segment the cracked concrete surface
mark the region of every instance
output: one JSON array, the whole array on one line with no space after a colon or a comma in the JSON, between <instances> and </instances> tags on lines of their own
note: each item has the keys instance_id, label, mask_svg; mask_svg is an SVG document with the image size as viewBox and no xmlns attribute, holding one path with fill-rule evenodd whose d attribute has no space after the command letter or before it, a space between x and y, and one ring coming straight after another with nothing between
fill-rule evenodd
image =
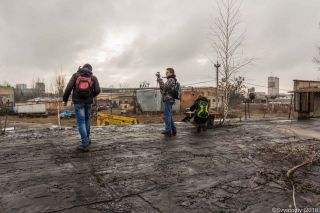
<instances>
[{"instance_id":1,"label":"cracked concrete surface","mask_svg":"<svg viewBox=\"0 0 320 213\"><path fill-rule=\"evenodd\" d=\"M0 212L101 212L267 212L271 212L272 207L286 208L293 205L290 188L284 175L286 171L302 159L284 158L283 150L290 144L294 147L298 144L304 146L313 146L316 150L320 149L319 139L301 138L291 131L279 131L288 127L289 122L265 121L254 121L235 126L210 130L200 135L195 133L193 127L186 124L178 124L179 133L176 137L166 138L159 134L163 125L142 125L122 127L94 127L92 137L93 143L89 153L82 153L75 150L80 141L77 129L52 130L48 129L22 130L10 133L0 139ZM320 206L320 164L316 163L300 170L294 175L298 190L296 194L298 208ZM294 128L299 128L297 122Z\"/></svg>"}]
</instances>

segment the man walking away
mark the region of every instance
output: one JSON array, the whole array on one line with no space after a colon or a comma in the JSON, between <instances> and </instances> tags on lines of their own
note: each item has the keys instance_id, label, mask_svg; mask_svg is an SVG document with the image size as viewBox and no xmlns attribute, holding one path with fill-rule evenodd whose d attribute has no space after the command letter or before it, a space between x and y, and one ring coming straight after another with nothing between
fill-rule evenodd
<instances>
[{"instance_id":1,"label":"man walking away","mask_svg":"<svg viewBox=\"0 0 320 213\"><path fill-rule=\"evenodd\" d=\"M177 134L177 130L174 121L173 116L173 112L172 110L174 102L175 104L175 99L179 99L179 95L177 89L177 85L179 85L176 78L174 69L172 68L167 68L166 70L166 74L167 82L166 80L165 84L160 76L160 73L157 73L157 80L160 86L160 90L162 95L162 97L164 104L164 110L165 130L161 133L167 136L171 136L173 135L175 136Z\"/></svg>"},{"instance_id":2,"label":"man walking away","mask_svg":"<svg viewBox=\"0 0 320 213\"><path fill-rule=\"evenodd\" d=\"M81 137L82 143L77 149L83 151L88 151L88 148L91 143L90 136L90 121L92 108L93 100L100 92L100 88L98 80L92 73L92 67L90 64L86 64L81 68L80 66L76 73L72 76L65 90L63 97L63 102L66 107L68 100L72 91L72 100L74 105L76 116L77 123Z\"/></svg>"},{"instance_id":3,"label":"man walking away","mask_svg":"<svg viewBox=\"0 0 320 213\"><path fill-rule=\"evenodd\" d=\"M206 127L207 121L209 117L209 108L210 106L209 101L207 98L200 95L199 96L192 106L190 107L190 111L195 111L194 114L194 122L196 123L197 127L197 132L199 133L202 131L200 130L206 131Z\"/></svg>"}]
</instances>

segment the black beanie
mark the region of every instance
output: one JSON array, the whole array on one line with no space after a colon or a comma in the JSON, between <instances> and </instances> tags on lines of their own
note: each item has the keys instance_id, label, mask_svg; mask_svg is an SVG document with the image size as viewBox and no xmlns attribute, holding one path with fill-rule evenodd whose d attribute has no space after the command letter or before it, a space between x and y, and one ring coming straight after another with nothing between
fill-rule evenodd
<instances>
[{"instance_id":1,"label":"black beanie","mask_svg":"<svg viewBox=\"0 0 320 213\"><path fill-rule=\"evenodd\" d=\"M92 71L92 66L90 64L87 64L83 65L83 68L85 68L91 71Z\"/></svg>"}]
</instances>

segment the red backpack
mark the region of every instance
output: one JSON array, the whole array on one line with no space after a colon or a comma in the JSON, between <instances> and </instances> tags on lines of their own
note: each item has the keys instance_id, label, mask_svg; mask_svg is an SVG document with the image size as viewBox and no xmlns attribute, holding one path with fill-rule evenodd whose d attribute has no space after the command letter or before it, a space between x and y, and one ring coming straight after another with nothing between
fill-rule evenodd
<instances>
[{"instance_id":1,"label":"red backpack","mask_svg":"<svg viewBox=\"0 0 320 213\"><path fill-rule=\"evenodd\" d=\"M86 99L90 97L92 93L93 87L93 81L91 77L92 76L78 76L76 80L76 87L77 96L81 99Z\"/></svg>"}]
</instances>

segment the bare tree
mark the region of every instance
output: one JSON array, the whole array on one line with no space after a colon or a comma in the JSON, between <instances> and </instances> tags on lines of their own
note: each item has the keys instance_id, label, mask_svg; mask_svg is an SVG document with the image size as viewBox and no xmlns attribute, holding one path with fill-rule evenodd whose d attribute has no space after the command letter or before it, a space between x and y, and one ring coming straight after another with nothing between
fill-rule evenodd
<instances>
[{"instance_id":1,"label":"bare tree","mask_svg":"<svg viewBox=\"0 0 320 213\"><path fill-rule=\"evenodd\" d=\"M121 83L119 83L119 88L129 88L129 83L125 82Z\"/></svg>"},{"instance_id":2,"label":"bare tree","mask_svg":"<svg viewBox=\"0 0 320 213\"><path fill-rule=\"evenodd\" d=\"M65 75L63 74L61 74L59 75L56 76L55 86L56 84L56 89L57 97L60 98L62 97L64 90L66 82L65 79Z\"/></svg>"},{"instance_id":3,"label":"bare tree","mask_svg":"<svg viewBox=\"0 0 320 213\"><path fill-rule=\"evenodd\" d=\"M234 82L235 77L239 70L253 61L253 59L244 59L243 54L242 47L245 36L244 31L241 31L240 20L240 9L241 3L237 0L217 0L217 16L210 24L210 34L209 38L212 43L211 45L217 55L218 59L222 65L219 71L222 81L219 82L223 91L223 115L222 124L224 124L229 112L230 93L234 87ZM214 64L214 60L210 59L212 64Z\"/></svg>"},{"instance_id":4,"label":"bare tree","mask_svg":"<svg viewBox=\"0 0 320 213\"><path fill-rule=\"evenodd\" d=\"M35 87L36 81L34 77L33 76L32 81L31 85L32 83L31 88L34 89Z\"/></svg>"},{"instance_id":5,"label":"bare tree","mask_svg":"<svg viewBox=\"0 0 320 213\"><path fill-rule=\"evenodd\" d=\"M39 87L41 82L42 83L45 82L41 80L40 77L34 78L36 77L33 77L32 82L31 94L29 95L33 98L36 98L42 96L40 95L45 95L43 94L42 93L41 88Z\"/></svg>"},{"instance_id":6,"label":"bare tree","mask_svg":"<svg viewBox=\"0 0 320 213\"><path fill-rule=\"evenodd\" d=\"M63 95L63 93L65 86L66 82L65 79L65 75L63 74L59 74L61 75L57 75L55 81L56 88L57 102L57 106L58 120L58 124L61 129L60 114L60 103L63 103L60 100L60 99Z\"/></svg>"},{"instance_id":7,"label":"bare tree","mask_svg":"<svg viewBox=\"0 0 320 213\"><path fill-rule=\"evenodd\" d=\"M245 78L242 76L238 76L234 78L233 83L233 90L235 91L235 95L236 94L244 95L246 92L246 88L247 88L245 84L244 85Z\"/></svg>"},{"instance_id":8,"label":"bare tree","mask_svg":"<svg viewBox=\"0 0 320 213\"><path fill-rule=\"evenodd\" d=\"M147 81L142 81L144 82L140 82L140 88L149 88L150 87L150 83Z\"/></svg>"},{"instance_id":9,"label":"bare tree","mask_svg":"<svg viewBox=\"0 0 320 213\"><path fill-rule=\"evenodd\" d=\"M317 56L313 58L313 62L319 64L320 65L320 47L318 47L318 52L319 56Z\"/></svg>"},{"instance_id":10,"label":"bare tree","mask_svg":"<svg viewBox=\"0 0 320 213\"><path fill-rule=\"evenodd\" d=\"M54 84L52 81L49 86L49 93L50 97L54 97L55 91Z\"/></svg>"},{"instance_id":11,"label":"bare tree","mask_svg":"<svg viewBox=\"0 0 320 213\"><path fill-rule=\"evenodd\" d=\"M7 87L11 87L10 83L6 81L4 81L1 86L1 83L0 86Z\"/></svg>"}]
</instances>

